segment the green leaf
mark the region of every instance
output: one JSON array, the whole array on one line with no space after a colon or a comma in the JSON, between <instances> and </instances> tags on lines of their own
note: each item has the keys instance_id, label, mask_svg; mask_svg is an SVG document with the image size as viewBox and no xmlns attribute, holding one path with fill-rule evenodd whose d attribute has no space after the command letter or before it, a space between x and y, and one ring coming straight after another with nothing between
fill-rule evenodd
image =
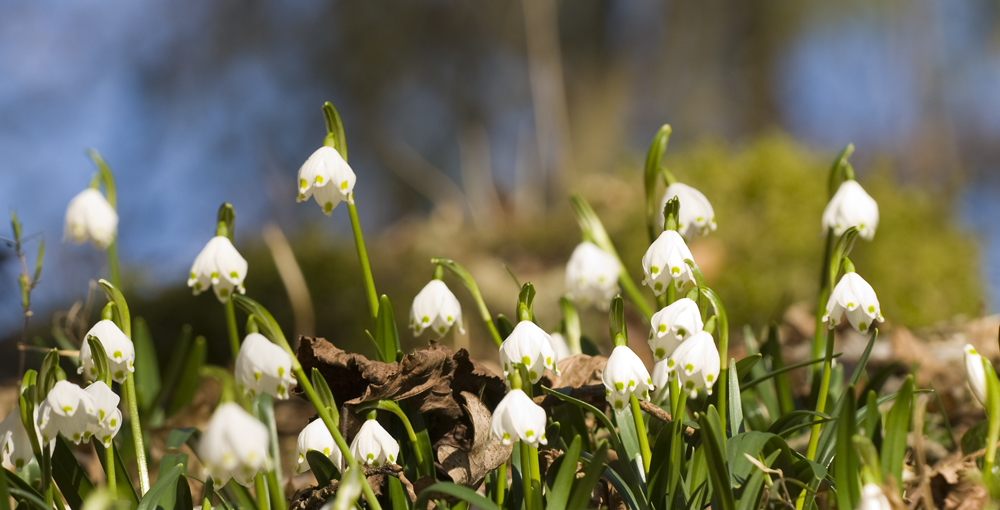
<instances>
[{"instance_id":1,"label":"green leaf","mask_svg":"<svg viewBox=\"0 0 1000 510\"><path fill-rule=\"evenodd\" d=\"M580 341L581 335L581 330L579 314L575 306L571 300L564 296L559 299L559 302L561 311L563 316L562 331L568 345L572 354L578 354L582 353Z\"/></svg>"},{"instance_id":2,"label":"green leaf","mask_svg":"<svg viewBox=\"0 0 1000 510\"><path fill-rule=\"evenodd\" d=\"M570 493L575 476L582 445L581 436L576 436L567 451L561 456L562 461L553 483L548 492L546 510L566 510L566 505L569 499Z\"/></svg>"},{"instance_id":3,"label":"green leaf","mask_svg":"<svg viewBox=\"0 0 1000 510\"><path fill-rule=\"evenodd\" d=\"M698 419L703 443L706 447L706 460L708 464L709 477L719 506L722 510L735 510L735 501L732 486L730 482L730 472L724 456L725 452L724 433L715 407L710 405L707 412L700 415Z\"/></svg>"},{"instance_id":4,"label":"green leaf","mask_svg":"<svg viewBox=\"0 0 1000 510\"><path fill-rule=\"evenodd\" d=\"M185 364L193 339L191 325L185 324L181 330L181 334L177 341L172 348L162 380L162 386L156 398L154 408L158 409L164 407L167 403L167 397L173 394L185 368Z\"/></svg>"},{"instance_id":5,"label":"green leaf","mask_svg":"<svg viewBox=\"0 0 1000 510\"><path fill-rule=\"evenodd\" d=\"M742 390L747 390L761 383L770 379L779 377L788 372L796 369L823 362L825 361L825 357L823 358L819 358L782 367L774 370L761 377L752 380L741 385ZM831 359L834 359L839 357L844 353L835 353Z\"/></svg>"},{"instance_id":6,"label":"green leaf","mask_svg":"<svg viewBox=\"0 0 1000 510\"><path fill-rule=\"evenodd\" d=\"M187 473L188 455L183 453L165 453L161 458L158 473L158 478L162 478L169 475L169 471L174 466L180 464L184 466L182 473ZM178 500L177 497L181 491L181 485L186 486L188 485L185 478L182 477L178 479L177 490L165 492L159 501L159 506L165 509L178 507L178 501L183 504L183 500ZM189 504L191 499L189 489L187 496Z\"/></svg>"},{"instance_id":7,"label":"green leaf","mask_svg":"<svg viewBox=\"0 0 1000 510\"><path fill-rule=\"evenodd\" d=\"M395 362L396 352L401 350L399 337L397 327L394 319L393 310L389 299L386 295L382 295L380 299L380 303L376 321L375 338L376 343L382 356L382 361L386 363L391 363Z\"/></svg>"},{"instance_id":8,"label":"green leaf","mask_svg":"<svg viewBox=\"0 0 1000 510\"><path fill-rule=\"evenodd\" d=\"M986 447L989 428L989 419L987 418L980 421L968 429L961 439L961 449L963 456L968 456Z\"/></svg>"},{"instance_id":9,"label":"green leaf","mask_svg":"<svg viewBox=\"0 0 1000 510\"><path fill-rule=\"evenodd\" d=\"M223 489L223 491L228 499L234 502L237 509L253 509L257 507L247 488L239 484L234 480L230 480ZM219 498L224 501L225 501L225 498Z\"/></svg>"},{"instance_id":10,"label":"green leaf","mask_svg":"<svg viewBox=\"0 0 1000 510\"><path fill-rule=\"evenodd\" d=\"M615 346L622 345L627 345L627 329L624 316L624 301L619 294L611 301L609 311L609 324L610 336L613 341Z\"/></svg>"},{"instance_id":11,"label":"green leaf","mask_svg":"<svg viewBox=\"0 0 1000 510\"><path fill-rule=\"evenodd\" d=\"M780 371L785 365L782 353L782 348L778 336L778 325L772 322L768 327L768 338L762 346L761 350L770 360L772 372L775 374L774 385L779 404L780 414L787 413L795 409L793 394L789 380L786 374ZM748 384L742 386L745 389L752 386Z\"/></svg>"},{"instance_id":12,"label":"green leaf","mask_svg":"<svg viewBox=\"0 0 1000 510\"><path fill-rule=\"evenodd\" d=\"M125 500L131 503L132 508L138 507L139 499L132 482L129 473L121 456L121 448L115 448L113 452L116 472L116 487L119 500ZM96 453L104 471L107 472L107 467L105 461L107 457L103 445L99 442L93 442Z\"/></svg>"},{"instance_id":13,"label":"green leaf","mask_svg":"<svg viewBox=\"0 0 1000 510\"><path fill-rule=\"evenodd\" d=\"M306 458L313 473L317 480L319 487L324 487L330 484L331 480L340 480L340 471L333 463L330 458L325 455L321 452L313 450L309 450L306 454Z\"/></svg>"},{"instance_id":14,"label":"green leaf","mask_svg":"<svg viewBox=\"0 0 1000 510\"><path fill-rule=\"evenodd\" d=\"M844 402L836 426L836 456L834 460L834 479L837 496L838 508L856 508L860 500L861 487L859 478L860 464L857 451L854 446L853 438L856 433L855 413L856 415L855 388L852 384L845 391L842 398Z\"/></svg>"},{"instance_id":15,"label":"green leaf","mask_svg":"<svg viewBox=\"0 0 1000 510\"><path fill-rule=\"evenodd\" d=\"M420 510L427 510L429 499L435 494L445 494L467 502L482 510L501 510L494 502L471 489L467 487L450 482L438 482L428 487L421 491L413 505L414 508Z\"/></svg>"},{"instance_id":16,"label":"green leaf","mask_svg":"<svg viewBox=\"0 0 1000 510\"><path fill-rule=\"evenodd\" d=\"M179 449L186 444L192 449L190 450L197 452L199 443L201 438L201 431L193 427L185 427L187 428L174 429L169 434L166 443L167 448L171 450L175 450Z\"/></svg>"},{"instance_id":17,"label":"green leaf","mask_svg":"<svg viewBox=\"0 0 1000 510\"><path fill-rule=\"evenodd\" d=\"M651 239L654 234L654 230L656 223L655 219L657 199L656 194L656 184L657 176L662 175L661 162L668 143L671 132L671 127L665 124L657 131L650 145L645 164L644 173L644 186L646 202L646 209L647 225Z\"/></svg>"},{"instance_id":18,"label":"green leaf","mask_svg":"<svg viewBox=\"0 0 1000 510\"><path fill-rule=\"evenodd\" d=\"M607 453L607 444L602 442L598 449L591 458L582 451L580 457L590 461L584 471L584 476L575 480L567 506L568 510L576 510L588 508L592 493L604 471L605 464L605 460Z\"/></svg>"},{"instance_id":19,"label":"green leaf","mask_svg":"<svg viewBox=\"0 0 1000 510\"><path fill-rule=\"evenodd\" d=\"M205 337L199 335L194 341L189 352L170 405L167 411L167 416L172 416L190 403L201 382L200 371L205 362L207 354L207 345Z\"/></svg>"},{"instance_id":20,"label":"green leaf","mask_svg":"<svg viewBox=\"0 0 1000 510\"><path fill-rule=\"evenodd\" d=\"M234 303L247 314L255 315L262 334L284 349L291 355L294 355L290 348L286 338L279 325L270 312L256 301L241 294L233 294L232 298Z\"/></svg>"},{"instance_id":21,"label":"green leaf","mask_svg":"<svg viewBox=\"0 0 1000 510\"><path fill-rule=\"evenodd\" d=\"M8 489L12 496L15 496L15 499L21 500L25 499L24 495L27 494L36 498L44 503L44 499L38 491L18 475L4 468L0 467L6 480L6 484L8 485ZM14 491L19 491L23 495L19 498ZM43 506L43 508L49 508Z\"/></svg>"},{"instance_id":22,"label":"green leaf","mask_svg":"<svg viewBox=\"0 0 1000 510\"><path fill-rule=\"evenodd\" d=\"M178 479L175 487L176 487L173 499L175 504L171 507L164 506L164 508L172 508L176 510L193 510L193 500L187 476L182 473Z\"/></svg>"},{"instance_id":23,"label":"green leaf","mask_svg":"<svg viewBox=\"0 0 1000 510\"><path fill-rule=\"evenodd\" d=\"M409 510L409 499L399 479L395 477L389 476L387 482L389 493L389 498L392 510Z\"/></svg>"},{"instance_id":24,"label":"green leaf","mask_svg":"<svg viewBox=\"0 0 1000 510\"><path fill-rule=\"evenodd\" d=\"M95 366L92 369L91 375L96 380L100 380L110 387L112 382L112 376L110 366L110 362L100 340L93 336L89 336L86 340L91 350L91 355Z\"/></svg>"},{"instance_id":25,"label":"green leaf","mask_svg":"<svg viewBox=\"0 0 1000 510\"><path fill-rule=\"evenodd\" d=\"M896 480L897 484L902 492L902 480L903 463L906 451L906 441L909 429L912 410L914 383L913 375L909 375L897 395L896 400L889 413L886 422L886 428L881 453L881 458L884 469Z\"/></svg>"},{"instance_id":26,"label":"green leaf","mask_svg":"<svg viewBox=\"0 0 1000 510\"><path fill-rule=\"evenodd\" d=\"M738 368L729 372L729 387L728 396L729 414L730 436L734 436L738 434L743 420L742 404L739 381ZM736 365L735 359L731 359L730 366ZM756 359L760 359L760 355L756 355ZM750 368L749 366L746 371L749 372Z\"/></svg>"},{"instance_id":27,"label":"green leaf","mask_svg":"<svg viewBox=\"0 0 1000 510\"><path fill-rule=\"evenodd\" d=\"M47 505L43 499L35 493L24 490L20 488L14 488L9 490L10 494L16 499L22 501L22 504L26 502L30 506L42 510L51 510L51 507ZM21 506L19 503L18 507L20 510Z\"/></svg>"},{"instance_id":28,"label":"green leaf","mask_svg":"<svg viewBox=\"0 0 1000 510\"><path fill-rule=\"evenodd\" d=\"M625 459L634 473L634 478L641 479L643 467L640 460L641 449L631 407L627 407L621 412L613 412L614 420L618 426L619 435L626 452L626 457L618 460L624 464Z\"/></svg>"},{"instance_id":29,"label":"green leaf","mask_svg":"<svg viewBox=\"0 0 1000 510\"><path fill-rule=\"evenodd\" d=\"M737 510L756 510L759 506L760 497L765 478L765 472L755 467L746 483L744 485L739 498L738 503ZM781 452L776 450L763 460L762 464L770 467Z\"/></svg>"},{"instance_id":30,"label":"green leaf","mask_svg":"<svg viewBox=\"0 0 1000 510\"><path fill-rule=\"evenodd\" d=\"M853 437L853 444L859 453L859 457L863 464L862 471L862 479L863 483L874 483L881 486L883 482L881 474L881 466L878 454L875 446L869 438L863 435L858 434Z\"/></svg>"},{"instance_id":31,"label":"green leaf","mask_svg":"<svg viewBox=\"0 0 1000 510\"><path fill-rule=\"evenodd\" d=\"M138 506L138 510L155 510L163 497L169 493L173 493L176 489L175 485L185 468L184 464L177 464L172 467L163 475L159 477L156 483L151 486L149 490L143 497Z\"/></svg>"},{"instance_id":32,"label":"green leaf","mask_svg":"<svg viewBox=\"0 0 1000 510\"><path fill-rule=\"evenodd\" d=\"M131 320L127 303L124 297L119 290L106 280L102 279L98 282L104 289L107 296L108 300L115 303L114 313L117 320L118 325L128 338L132 339L131 326Z\"/></svg>"},{"instance_id":33,"label":"green leaf","mask_svg":"<svg viewBox=\"0 0 1000 510\"><path fill-rule=\"evenodd\" d=\"M499 333L502 338L506 338L510 335L514 328L514 326L510 319L503 314L498 314L496 319L497 327Z\"/></svg>"},{"instance_id":34,"label":"green leaf","mask_svg":"<svg viewBox=\"0 0 1000 510\"><path fill-rule=\"evenodd\" d=\"M145 321L140 317L136 317L134 327L133 341L135 352L134 371L135 386L137 402L140 410L145 411L151 408L161 388L161 381L158 361L154 342Z\"/></svg>"},{"instance_id":35,"label":"green leaf","mask_svg":"<svg viewBox=\"0 0 1000 510\"><path fill-rule=\"evenodd\" d=\"M829 466L834 454L834 447L836 440L836 427L827 426L823 428L818 444L817 454L814 460L819 464L825 467ZM849 381L849 386L856 386L862 374L865 370L866 365L878 335L878 330L874 329L868 343L855 368ZM838 399L830 415L833 416L839 416L845 401L845 395L843 394Z\"/></svg>"},{"instance_id":36,"label":"green leaf","mask_svg":"<svg viewBox=\"0 0 1000 510\"><path fill-rule=\"evenodd\" d=\"M0 510L11 510L10 499L9 485L7 481L7 471L4 469L0 471Z\"/></svg>"},{"instance_id":37,"label":"green leaf","mask_svg":"<svg viewBox=\"0 0 1000 510\"><path fill-rule=\"evenodd\" d=\"M52 460L52 477L69 506L74 510L80 509L84 501L95 489L93 484L75 457L67 440L60 434L55 443Z\"/></svg>"},{"instance_id":38,"label":"green leaf","mask_svg":"<svg viewBox=\"0 0 1000 510\"><path fill-rule=\"evenodd\" d=\"M732 360L730 365L735 365L736 370L735 370L738 380L741 380L750 373L762 358L761 354L757 353L748 356L738 361Z\"/></svg>"},{"instance_id":39,"label":"green leaf","mask_svg":"<svg viewBox=\"0 0 1000 510\"><path fill-rule=\"evenodd\" d=\"M536 290L531 282L527 282L521 286L519 294L516 309L518 313L518 321L529 321L533 320L533 300L536 294Z\"/></svg>"},{"instance_id":40,"label":"green leaf","mask_svg":"<svg viewBox=\"0 0 1000 510\"><path fill-rule=\"evenodd\" d=\"M58 382L57 375L60 357L57 349L51 349L46 354L41 365L38 373L37 398L38 402L44 401L50 389Z\"/></svg>"},{"instance_id":41,"label":"green leaf","mask_svg":"<svg viewBox=\"0 0 1000 510\"><path fill-rule=\"evenodd\" d=\"M315 391L320 401L328 410L335 425L339 426L339 410L335 399L325 377L321 373L318 368L313 367L311 374L311 381ZM380 305L380 311L384 308Z\"/></svg>"}]
</instances>

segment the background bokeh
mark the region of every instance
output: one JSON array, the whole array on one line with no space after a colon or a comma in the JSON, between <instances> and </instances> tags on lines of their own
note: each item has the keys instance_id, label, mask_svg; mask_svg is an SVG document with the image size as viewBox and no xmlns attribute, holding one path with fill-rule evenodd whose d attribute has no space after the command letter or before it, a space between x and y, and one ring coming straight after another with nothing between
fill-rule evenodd
<instances>
[{"instance_id":1,"label":"background bokeh","mask_svg":"<svg viewBox=\"0 0 1000 510\"><path fill-rule=\"evenodd\" d=\"M325 135L320 105L329 99L344 118L362 225L366 228L378 289L392 297L398 322L405 325L411 298L431 274L430 255L459 259L479 280L494 312L512 312L517 290L502 265L539 287L539 316L552 328L558 320L553 303L563 291L561 267L579 238L565 195L570 189L581 191L601 214L635 276L645 244L641 199L641 169L648 143L663 122L674 126L665 164L682 180L701 188L717 208L719 231L692 247L734 316L734 327L780 319L787 307L813 295L821 241L819 224L828 166L844 144L855 143L854 168L882 209L883 222L873 244L859 244L855 261L878 290L889 322L919 327L960 314L971 316L994 311L1000 292L1000 84L1000 7L991 0L844 1L622 2L587 0L459 1L102 1L0 0L0 202L19 213L32 242L47 241L42 281L35 294L31 334L50 344L53 317L87 297L89 281L107 275L103 251L61 242L64 207L88 183L94 169L84 149L97 148L114 169L119 189L120 254L133 313L145 316L164 353L185 322L209 338L214 360L226 362L223 310L209 294L193 298L183 284L191 261L214 231L215 211L223 201L235 204L237 246L250 260L247 292L271 308L290 333L317 333L364 352L365 305L345 209L339 207L328 220L314 203L295 204L295 172ZM314 326L296 321L261 229L270 223L284 232L306 277L315 315ZM0 269L0 348L8 354L23 325L12 249L3 249ZM489 345L477 324L456 345ZM605 328L599 313L588 314L593 336ZM465 293L455 284L470 323L477 323Z\"/></svg>"}]
</instances>

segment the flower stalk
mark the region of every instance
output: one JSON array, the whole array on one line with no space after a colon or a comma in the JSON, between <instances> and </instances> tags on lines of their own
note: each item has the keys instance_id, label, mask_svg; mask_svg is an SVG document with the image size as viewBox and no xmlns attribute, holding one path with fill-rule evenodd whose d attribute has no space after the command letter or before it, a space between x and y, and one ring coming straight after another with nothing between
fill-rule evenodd
<instances>
[{"instance_id":1,"label":"flower stalk","mask_svg":"<svg viewBox=\"0 0 1000 510\"><path fill-rule=\"evenodd\" d=\"M476 283L469 272L462 266L450 259L438 258L432 258L431 263L443 268L447 269L460 279L472 296L476 304L481 317L495 343L498 348L502 345L504 340L500 335L494 323L480 291Z\"/></svg>"},{"instance_id":2,"label":"flower stalk","mask_svg":"<svg viewBox=\"0 0 1000 510\"><path fill-rule=\"evenodd\" d=\"M149 477L141 423L140 420L135 386L134 375L132 372L127 372L124 386L126 395L125 395L129 412L130 422L136 453L136 458L138 466L141 494L148 492L150 487Z\"/></svg>"}]
</instances>

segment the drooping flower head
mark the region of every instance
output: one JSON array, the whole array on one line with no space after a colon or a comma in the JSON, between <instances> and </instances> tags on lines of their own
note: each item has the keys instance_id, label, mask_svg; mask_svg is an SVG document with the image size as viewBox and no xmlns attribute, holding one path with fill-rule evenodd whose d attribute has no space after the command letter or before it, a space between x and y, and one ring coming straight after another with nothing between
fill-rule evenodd
<instances>
[{"instance_id":1,"label":"drooping flower head","mask_svg":"<svg viewBox=\"0 0 1000 510\"><path fill-rule=\"evenodd\" d=\"M521 363L526 367L532 384L538 382L546 367L558 374L558 363L559 359L554 349L551 337L543 330L531 321L520 321L500 347L500 360L505 376L509 378L511 371L516 370L515 363Z\"/></svg>"},{"instance_id":2,"label":"drooping flower head","mask_svg":"<svg viewBox=\"0 0 1000 510\"><path fill-rule=\"evenodd\" d=\"M377 467L389 463L396 463L398 458L400 448L398 443L376 420L370 419L364 422L350 446L350 450L354 458L365 464Z\"/></svg>"},{"instance_id":3,"label":"drooping flower head","mask_svg":"<svg viewBox=\"0 0 1000 510\"><path fill-rule=\"evenodd\" d=\"M33 459L33 452L30 437L23 424L20 413L20 407L16 406L0 424L0 451L3 463L19 471Z\"/></svg>"},{"instance_id":4,"label":"drooping flower head","mask_svg":"<svg viewBox=\"0 0 1000 510\"><path fill-rule=\"evenodd\" d=\"M78 444L84 440L88 431L98 422L98 415L97 406L91 394L77 385L67 381L58 381L50 390L44 401L39 406L37 420L38 429L41 434L43 443L54 441L59 434Z\"/></svg>"},{"instance_id":5,"label":"drooping flower head","mask_svg":"<svg viewBox=\"0 0 1000 510\"><path fill-rule=\"evenodd\" d=\"M298 192L297 201L302 202L313 196L326 215L331 215L333 209L343 200L353 204L353 190L356 180L356 175L347 163L336 149L324 146L315 151L306 161L298 171Z\"/></svg>"},{"instance_id":6,"label":"drooping flower head","mask_svg":"<svg viewBox=\"0 0 1000 510\"><path fill-rule=\"evenodd\" d=\"M241 386L246 394L253 396L267 393L279 399L288 399L289 391L297 384L292 372L292 361L290 356L285 350L271 342L264 335L257 333L251 333L246 337L239 350L235 364L235 375L237 384Z\"/></svg>"},{"instance_id":7,"label":"drooping flower head","mask_svg":"<svg viewBox=\"0 0 1000 510\"><path fill-rule=\"evenodd\" d=\"M583 306L593 305L602 310L607 310L612 299L620 292L617 281L621 270L621 265L616 257L608 253L589 241L581 242L574 250L566 267L566 286L569 297Z\"/></svg>"},{"instance_id":8,"label":"drooping flower head","mask_svg":"<svg viewBox=\"0 0 1000 510\"><path fill-rule=\"evenodd\" d=\"M650 245L642 259L642 264L645 277L642 284L649 286L657 296L663 294L666 290L668 285L674 285L679 291L685 284L694 280L692 269L684 261L693 257L684 240L678 232L671 230L666 230Z\"/></svg>"},{"instance_id":9,"label":"drooping flower head","mask_svg":"<svg viewBox=\"0 0 1000 510\"><path fill-rule=\"evenodd\" d=\"M665 360L655 363L651 376L654 388L653 395L653 403L666 401L669 396L669 382L672 369L668 366L669 360Z\"/></svg>"},{"instance_id":10,"label":"drooping flower head","mask_svg":"<svg viewBox=\"0 0 1000 510\"><path fill-rule=\"evenodd\" d=\"M878 299L871 285L855 272L849 272L844 275L832 291L826 306L826 313L821 320L831 328L839 324L842 316L846 313L848 319L852 326L860 333L866 333L874 321L884 322Z\"/></svg>"},{"instance_id":11,"label":"drooping flower head","mask_svg":"<svg viewBox=\"0 0 1000 510\"><path fill-rule=\"evenodd\" d=\"M862 491L861 498L859 502L858 510L891 510L892 507L881 489L877 484L870 483L863 486Z\"/></svg>"},{"instance_id":12,"label":"drooping flower head","mask_svg":"<svg viewBox=\"0 0 1000 510\"><path fill-rule=\"evenodd\" d=\"M721 371L721 359L712 335L704 331L699 331L680 344L668 361L668 369L677 371L682 390L687 391L693 395L700 389L705 388L708 394L712 395L712 386L717 380Z\"/></svg>"},{"instance_id":13,"label":"drooping flower head","mask_svg":"<svg viewBox=\"0 0 1000 510\"><path fill-rule=\"evenodd\" d=\"M199 444L199 456L204 465L205 473L211 476L219 486L225 485L231 478L246 486L252 486L257 472L266 467L269 436L267 429L261 422L245 411L237 403L222 403L215 411L207 427Z\"/></svg>"},{"instance_id":14,"label":"drooping flower head","mask_svg":"<svg viewBox=\"0 0 1000 510\"><path fill-rule=\"evenodd\" d=\"M196 258L191 269L187 285L193 289L193 293L197 295L204 291L211 285L219 301L224 303L229 300L234 289L242 294L246 292L243 283L247 274L248 264L235 248L227 236L214 236Z\"/></svg>"},{"instance_id":15,"label":"drooping flower head","mask_svg":"<svg viewBox=\"0 0 1000 510\"><path fill-rule=\"evenodd\" d=\"M442 337L453 325L457 325L460 332L465 333L462 323L462 315L461 306L458 300L443 281L435 279L428 282L415 297L411 309L409 327L413 330L414 336L418 336L425 330L430 330Z\"/></svg>"},{"instance_id":16,"label":"drooping flower head","mask_svg":"<svg viewBox=\"0 0 1000 510\"><path fill-rule=\"evenodd\" d=\"M122 414L119 408L120 397L111 390L104 382L96 381L84 390L93 398L98 415L97 420L91 423L86 432L84 438L88 439L92 436L106 447L111 445L112 439L116 436L122 425Z\"/></svg>"},{"instance_id":17,"label":"drooping flower head","mask_svg":"<svg viewBox=\"0 0 1000 510\"><path fill-rule=\"evenodd\" d=\"M319 418L309 423L300 433L297 440L297 457L296 474L306 472L311 469L306 457L307 451L317 451L328 457L338 469L343 469L343 459L342 454L325 423Z\"/></svg>"},{"instance_id":18,"label":"drooping flower head","mask_svg":"<svg viewBox=\"0 0 1000 510\"><path fill-rule=\"evenodd\" d=\"M651 327L649 339L649 344L656 362L667 359L681 343L695 333L702 330L704 326L698 306L696 302L686 297L678 300L655 313L651 318Z\"/></svg>"},{"instance_id":19,"label":"drooping flower head","mask_svg":"<svg viewBox=\"0 0 1000 510\"><path fill-rule=\"evenodd\" d=\"M65 217L64 238L81 244L89 240L96 246L102 249L106 248L113 242L117 232L118 216L115 210L100 191L96 189L87 189L74 197L68 205Z\"/></svg>"},{"instance_id":20,"label":"drooping flower head","mask_svg":"<svg viewBox=\"0 0 1000 510\"><path fill-rule=\"evenodd\" d=\"M649 391L653 390L654 386L648 371L640 358L628 346L620 345L615 347L608 361L601 377L606 389L606 397L609 404L617 412L622 412L629 406L630 396L634 393L640 400L649 400Z\"/></svg>"},{"instance_id":21,"label":"drooping flower head","mask_svg":"<svg viewBox=\"0 0 1000 510\"><path fill-rule=\"evenodd\" d=\"M967 378L968 382L973 394L982 406L986 407L986 398L987 386L985 370L983 363L984 359L971 344L965 344L964 349L964 359Z\"/></svg>"},{"instance_id":22,"label":"drooping flower head","mask_svg":"<svg viewBox=\"0 0 1000 510\"><path fill-rule=\"evenodd\" d=\"M546 416L543 408L536 404L521 389L514 389L507 393L495 409L491 421L491 434L505 445L509 445L514 441L522 441L537 448L539 444L548 444L545 436Z\"/></svg>"},{"instance_id":23,"label":"drooping flower head","mask_svg":"<svg viewBox=\"0 0 1000 510\"><path fill-rule=\"evenodd\" d=\"M825 209L822 218L823 230L832 229L835 236L840 236L849 228L856 226L862 239L872 240L879 223L879 213L877 203L862 187L856 180L846 180L840 186Z\"/></svg>"},{"instance_id":24,"label":"drooping flower head","mask_svg":"<svg viewBox=\"0 0 1000 510\"><path fill-rule=\"evenodd\" d=\"M135 351L133 343L112 320L100 320L88 332L84 338L94 337L99 340L107 356L113 380L119 383L124 383L128 373L134 372ZM81 345L80 352L81 365L77 371L92 380L98 376L89 342L85 342Z\"/></svg>"},{"instance_id":25,"label":"drooping flower head","mask_svg":"<svg viewBox=\"0 0 1000 510\"><path fill-rule=\"evenodd\" d=\"M678 232L685 238L690 239L695 233L706 235L717 228L714 210L710 203L703 193L688 185L679 182L669 185L664 194L659 211L662 212L670 199L677 197L679 202L678 221ZM658 223L662 229L664 221L663 214L658 214Z\"/></svg>"}]
</instances>

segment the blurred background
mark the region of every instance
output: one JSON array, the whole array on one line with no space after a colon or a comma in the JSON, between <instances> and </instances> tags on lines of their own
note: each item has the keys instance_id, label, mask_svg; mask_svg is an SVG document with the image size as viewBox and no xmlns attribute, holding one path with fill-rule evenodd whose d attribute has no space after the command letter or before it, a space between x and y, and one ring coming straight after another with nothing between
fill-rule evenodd
<instances>
[{"instance_id":1,"label":"blurred background","mask_svg":"<svg viewBox=\"0 0 1000 510\"><path fill-rule=\"evenodd\" d=\"M328 219L314 202L295 204L296 171L326 135L320 105L331 100L343 116L361 218L379 291L391 297L399 325L406 324L411 298L432 275L431 256L453 257L477 277L493 312L512 313L518 290L503 266L538 288L537 312L545 328L555 328L565 262L580 237L565 196L576 189L595 205L636 280L646 245L640 176L648 144L662 123L674 127L664 164L680 179L701 189L715 205L719 231L692 243L696 257L729 309L734 331L746 323L759 328L814 296L822 242L820 226L829 164L848 142L858 147L851 161L867 191L879 202L883 220L873 243L859 243L852 258L877 289L889 324L922 327L958 316L975 317L996 311L1000 289L1000 51L1000 7L992 0L950 0L667 2L555 1L244 1L0 0L0 200L23 220L29 258L40 240L47 242L41 280L33 296L29 337L46 346L64 334L72 344L97 317L89 281L108 276L104 251L61 242L67 201L86 187L95 170L84 149L99 149L115 173L119 196L119 251L132 314L144 317L164 359L185 323L208 339L210 361L228 361L223 309L210 293L193 298L184 284L191 262L214 232L216 209L225 201L236 206L236 246L250 262L247 293L270 308L290 336L315 333L348 350L372 351L364 336L367 312L345 206ZM13 248L0 251L0 350L11 354L24 324ZM443 339L490 360L496 354L458 281L445 279L464 303L469 335ZM304 279L295 314L279 268L293 281L299 267ZM588 310L585 334L606 337L606 315ZM14 376L14 356L4 354L0 371ZM426 343L404 332L407 350Z\"/></svg>"}]
</instances>

